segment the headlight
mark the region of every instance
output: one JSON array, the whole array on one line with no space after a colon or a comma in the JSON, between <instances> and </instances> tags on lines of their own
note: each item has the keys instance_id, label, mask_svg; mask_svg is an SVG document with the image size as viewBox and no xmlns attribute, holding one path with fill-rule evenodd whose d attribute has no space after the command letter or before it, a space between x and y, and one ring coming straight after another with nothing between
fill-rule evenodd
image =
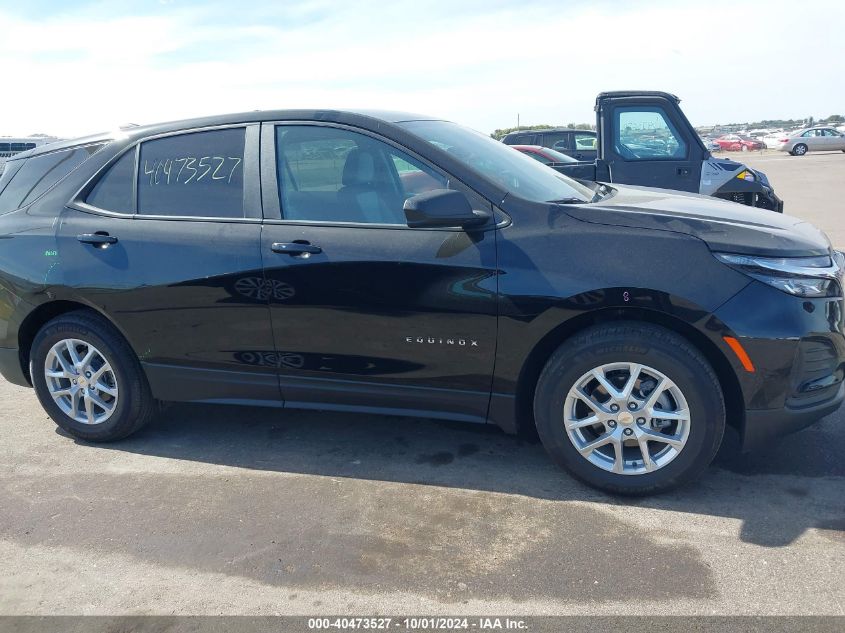
<instances>
[{"instance_id":1,"label":"headlight","mask_svg":"<svg viewBox=\"0 0 845 633\"><path fill-rule=\"evenodd\" d=\"M752 182L756 180L756 175L750 170L746 169L736 175L736 178L741 179Z\"/></svg>"},{"instance_id":2,"label":"headlight","mask_svg":"<svg viewBox=\"0 0 845 633\"><path fill-rule=\"evenodd\" d=\"M773 258L723 253L714 253L717 259L751 277L792 295L803 297L831 297L840 296L843 271L845 267L845 255L836 251L832 260L831 256L788 258Z\"/></svg>"}]
</instances>

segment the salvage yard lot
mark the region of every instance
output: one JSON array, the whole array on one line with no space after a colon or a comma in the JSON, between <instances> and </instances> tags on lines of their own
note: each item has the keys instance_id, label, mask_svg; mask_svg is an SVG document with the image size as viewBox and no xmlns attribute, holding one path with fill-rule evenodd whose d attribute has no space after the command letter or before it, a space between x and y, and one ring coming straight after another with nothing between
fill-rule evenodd
<instances>
[{"instance_id":1,"label":"salvage yard lot","mask_svg":"<svg viewBox=\"0 0 845 633\"><path fill-rule=\"evenodd\" d=\"M785 213L804 219L824 230L838 249L845 249L845 152L809 153L801 157L794 157L783 152L767 151L762 153L757 152L733 153L721 152L720 156L733 158L765 173L773 185L777 195L783 199Z\"/></svg>"},{"instance_id":2,"label":"salvage yard lot","mask_svg":"<svg viewBox=\"0 0 845 633\"><path fill-rule=\"evenodd\" d=\"M501 434L498 430L409 418L257 409L176 405L144 431L123 442L100 446L81 444L57 432L31 391L0 382L0 598L1 614L112 614L116 613L267 614L442 613L845 614L841 571L845 565L845 461L845 409L751 456L738 456L728 447L697 485L658 497L630 500L615 498L582 486L550 464L539 444ZM839 248L845 247L842 194L845 177L845 154L812 154L799 158L767 152L736 157L767 173L788 212L821 226Z\"/></svg>"}]
</instances>

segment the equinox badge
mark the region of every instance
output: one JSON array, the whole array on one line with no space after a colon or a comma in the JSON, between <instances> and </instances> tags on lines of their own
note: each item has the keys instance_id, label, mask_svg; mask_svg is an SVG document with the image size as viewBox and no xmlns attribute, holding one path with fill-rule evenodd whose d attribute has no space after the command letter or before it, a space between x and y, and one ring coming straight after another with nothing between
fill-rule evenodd
<instances>
[{"instance_id":1,"label":"equinox badge","mask_svg":"<svg viewBox=\"0 0 845 633\"><path fill-rule=\"evenodd\" d=\"M479 347L477 340L466 338L450 338L428 337L419 336L417 337L409 336L405 339L407 343L459 346L466 347Z\"/></svg>"}]
</instances>

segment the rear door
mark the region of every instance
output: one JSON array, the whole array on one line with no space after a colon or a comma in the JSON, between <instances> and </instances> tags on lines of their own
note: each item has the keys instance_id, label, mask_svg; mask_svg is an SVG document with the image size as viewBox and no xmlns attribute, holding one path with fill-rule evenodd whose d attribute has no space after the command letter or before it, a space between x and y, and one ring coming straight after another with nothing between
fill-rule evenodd
<instances>
[{"instance_id":1,"label":"rear door","mask_svg":"<svg viewBox=\"0 0 845 633\"><path fill-rule=\"evenodd\" d=\"M599 114L601 128L600 139L603 156L608 166L612 182L695 192L699 192L703 159L709 156L698 137L676 105L663 97L623 97L608 99L602 102Z\"/></svg>"},{"instance_id":2,"label":"rear door","mask_svg":"<svg viewBox=\"0 0 845 633\"><path fill-rule=\"evenodd\" d=\"M156 398L178 401L258 402L281 405L275 368L271 361L274 351L268 304L269 289L264 280L259 249L261 228L258 164L258 124L185 131L144 140L117 157L100 180L90 184L77 201L64 210L58 232L59 273L71 299L91 305L112 318L138 354Z\"/></svg>"},{"instance_id":3,"label":"rear door","mask_svg":"<svg viewBox=\"0 0 845 633\"><path fill-rule=\"evenodd\" d=\"M298 123L262 126L262 183L265 217L261 248L268 285L278 370L285 406L357 408L363 410L421 412L432 417L443 413L479 423L486 419L496 342L496 273L495 230L468 232L456 229L410 229L406 224L402 206L407 197L435 188L454 188L467 192L475 208L491 209L492 205L422 159L365 130L329 124Z\"/></svg>"}]
</instances>

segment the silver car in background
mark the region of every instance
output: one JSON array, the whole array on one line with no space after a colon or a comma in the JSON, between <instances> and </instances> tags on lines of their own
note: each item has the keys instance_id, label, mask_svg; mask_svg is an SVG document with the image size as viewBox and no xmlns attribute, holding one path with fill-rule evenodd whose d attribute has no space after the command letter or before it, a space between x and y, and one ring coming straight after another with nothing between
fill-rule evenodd
<instances>
[{"instance_id":1,"label":"silver car in background","mask_svg":"<svg viewBox=\"0 0 845 633\"><path fill-rule=\"evenodd\" d=\"M780 146L776 149L788 152L795 156L801 156L810 151L834 151L838 150L845 151L845 135L831 127L814 127L799 130L781 138Z\"/></svg>"}]
</instances>

